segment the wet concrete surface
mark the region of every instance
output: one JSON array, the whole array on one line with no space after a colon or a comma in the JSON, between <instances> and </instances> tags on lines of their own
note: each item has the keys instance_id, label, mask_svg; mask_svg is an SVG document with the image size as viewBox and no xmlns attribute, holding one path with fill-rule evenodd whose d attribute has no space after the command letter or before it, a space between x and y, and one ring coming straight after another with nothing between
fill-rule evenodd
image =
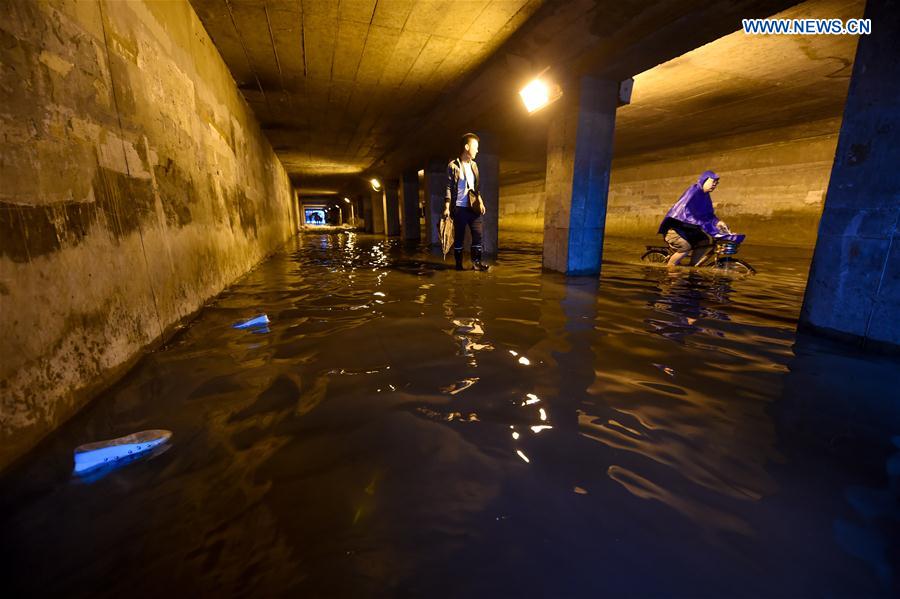
<instances>
[{"instance_id":1,"label":"wet concrete surface","mask_svg":"<svg viewBox=\"0 0 900 599\"><path fill-rule=\"evenodd\" d=\"M0 578L15 595L62 593L67 596L178 595L267 596L660 596L757 597L888 596L895 593L900 537L900 447L892 447L892 436L900 435L897 358L872 356L794 333L812 250L747 246L741 253L760 273L743 279L685 268L675 273L635 262L643 247L634 241L608 240L601 280L541 273L540 237L501 237L502 253L491 273L456 272L438 256L375 236L306 232L222 294L166 346L147 356L127 375L0 479ZM154 427L174 431L172 442L154 455L83 478L71 475L74 446ZM272 320L266 329L235 330L232 324L264 312Z\"/></svg>"}]
</instances>

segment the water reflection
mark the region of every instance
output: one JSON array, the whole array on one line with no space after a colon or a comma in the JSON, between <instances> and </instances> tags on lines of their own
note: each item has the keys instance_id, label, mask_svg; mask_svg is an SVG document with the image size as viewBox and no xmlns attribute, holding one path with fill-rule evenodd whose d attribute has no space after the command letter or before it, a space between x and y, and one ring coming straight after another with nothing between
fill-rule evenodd
<instances>
[{"instance_id":1,"label":"water reflection","mask_svg":"<svg viewBox=\"0 0 900 599\"><path fill-rule=\"evenodd\" d=\"M726 321L730 319L726 311L712 307L730 304L729 296L732 292L730 279L726 277L716 277L688 269L672 271L667 269L647 268L658 277L658 295L650 303L655 315L645 320L649 330L666 338L683 344L687 337L697 332L720 335L718 331L704 329L696 323L702 319L712 319Z\"/></svg>"},{"instance_id":2,"label":"water reflection","mask_svg":"<svg viewBox=\"0 0 900 599\"><path fill-rule=\"evenodd\" d=\"M641 248L607 246L603 280L571 279L541 272L539 243L508 241L491 274L446 270L439 256L381 237L344 233L306 234L226 291L168 345L150 356L0 482L0 574L12 592L117 595L145 588L154 592L331 596L539 594L550 596L752 596L889 595L884 576L898 539L887 503L895 481L884 477L883 441L900 431L895 395L896 365L800 340L793 332L806 270L783 251L774 259L751 255L761 273L750 280L720 280L705 273L645 268L631 259ZM170 428L180 441L166 453L113 472L89 486L70 478L71 448L88 438L109 438L144 428ZM275 322L268 335L252 336L229 325L263 311Z\"/></svg>"},{"instance_id":3,"label":"water reflection","mask_svg":"<svg viewBox=\"0 0 900 599\"><path fill-rule=\"evenodd\" d=\"M875 572L883 588L896 594L900 592L900 581L897 576L899 567L896 559L900 546L900 436L894 436L892 442L896 451L886 461L887 486L879 488L852 486L845 489L845 498L852 507L854 512L852 519L837 518L834 523L834 535L840 546L848 553L864 561Z\"/></svg>"}]
</instances>

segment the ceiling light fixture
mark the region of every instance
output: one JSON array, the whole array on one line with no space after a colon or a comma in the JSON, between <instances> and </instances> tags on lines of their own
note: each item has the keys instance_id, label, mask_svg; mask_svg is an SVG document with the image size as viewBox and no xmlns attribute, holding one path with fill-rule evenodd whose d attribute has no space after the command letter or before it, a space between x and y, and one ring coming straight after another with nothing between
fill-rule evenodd
<instances>
[{"instance_id":1,"label":"ceiling light fixture","mask_svg":"<svg viewBox=\"0 0 900 599\"><path fill-rule=\"evenodd\" d=\"M350 199L346 197L343 198L343 199L345 203L350 203Z\"/></svg>"},{"instance_id":2,"label":"ceiling light fixture","mask_svg":"<svg viewBox=\"0 0 900 599\"><path fill-rule=\"evenodd\" d=\"M372 188L375 191L380 191L381 187L381 182L376 178L374 178L370 180L370 181Z\"/></svg>"},{"instance_id":3,"label":"ceiling light fixture","mask_svg":"<svg viewBox=\"0 0 900 599\"><path fill-rule=\"evenodd\" d=\"M531 113L537 111L561 97L562 93L561 89L558 85L545 81L540 78L536 78L520 90L519 94L528 112Z\"/></svg>"}]
</instances>

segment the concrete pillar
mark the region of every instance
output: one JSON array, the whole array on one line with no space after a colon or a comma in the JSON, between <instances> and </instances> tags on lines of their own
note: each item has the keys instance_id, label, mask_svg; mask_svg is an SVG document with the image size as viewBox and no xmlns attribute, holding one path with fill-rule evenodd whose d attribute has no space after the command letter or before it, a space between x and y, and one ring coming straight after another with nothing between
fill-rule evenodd
<instances>
[{"instance_id":1,"label":"concrete pillar","mask_svg":"<svg viewBox=\"0 0 900 599\"><path fill-rule=\"evenodd\" d=\"M439 224L442 217L447 177L447 166L450 159L445 160L430 160L425 171L425 213L427 242L431 245L440 245Z\"/></svg>"},{"instance_id":2,"label":"concrete pillar","mask_svg":"<svg viewBox=\"0 0 900 599\"><path fill-rule=\"evenodd\" d=\"M364 231L368 233L374 233L374 224L373 196L375 192L371 192L369 195L365 196L361 199L363 206Z\"/></svg>"},{"instance_id":3,"label":"concrete pillar","mask_svg":"<svg viewBox=\"0 0 900 599\"><path fill-rule=\"evenodd\" d=\"M564 95L550 126L548 141L543 251L543 266L547 269L573 275L593 275L600 272L610 170L613 152L613 138L619 83L583 76L576 89Z\"/></svg>"},{"instance_id":4,"label":"concrete pillar","mask_svg":"<svg viewBox=\"0 0 900 599\"><path fill-rule=\"evenodd\" d=\"M385 219L385 225L386 235L391 236L399 236L401 231L399 195L399 181L395 179L388 179L384 181L384 190L383 199Z\"/></svg>"},{"instance_id":5,"label":"concrete pillar","mask_svg":"<svg viewBox=\"0 0 900 599\"><path fill-rule=\"evenodd\" d=\"M476 158L479 172L481 193L485 204L486 211L483 217L483 252L488 255L496 255L498 246L499 202L499 158L490 138L482 133L479 145L479 152Z\"/></svg>"},{"instance_id":6,"label":"concrete pillar","mask_svg":"<svg viewBox=\"0 0 900 599\"><path fill-rule=\"evenodd\" d=\"M384 195L384 188L382 185L382 189L378 191L371 190L370 194L372 209L372 232L376 234L385 234L385 218Z\"/></svg>"},{"instance_id":7,"label":"concrete pillar","mask_svg":"<svg viewBox=\"0 0 900 599\"><path fill-rule=\"evenodd\" d=\"M877 1L866 2L865 17L872 20L872 34L860 36L836 151L800 320L800 328L856 342L865 346L900 346L900 186L900 145L896 142L900 127L900 12L890 2Z\"/></svg>"},{"instance_id":8,"label":"concrete pillar","mask_svg":"<svg viewBox=\"0 0 900 599\"><path fill-rule=\"evenodd\" d=\"M419 209L419 190L418 175L417 171L413 169L404 172L402 176L402 183L400 192L403 218L402 221L402 235L404 240L418 240L420 236Z\"/></svg>"}]
</instances>

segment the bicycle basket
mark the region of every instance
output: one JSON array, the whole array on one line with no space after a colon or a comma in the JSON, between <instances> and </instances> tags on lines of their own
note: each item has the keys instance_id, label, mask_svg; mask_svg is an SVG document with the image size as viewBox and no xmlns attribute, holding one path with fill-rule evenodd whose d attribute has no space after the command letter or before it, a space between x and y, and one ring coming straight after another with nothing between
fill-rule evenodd
<instances>
[{"instance_id":1,"label":"bicycle basket","mask_svg":"<svg viewBox=\"0 0 900 599\"><path fill-rule=\"evenodd\" d=\"M737 253L739 244L732 242L725 242L718 244L717 253L723 255L732 255Z\"/></svg>"}]
</instances>

